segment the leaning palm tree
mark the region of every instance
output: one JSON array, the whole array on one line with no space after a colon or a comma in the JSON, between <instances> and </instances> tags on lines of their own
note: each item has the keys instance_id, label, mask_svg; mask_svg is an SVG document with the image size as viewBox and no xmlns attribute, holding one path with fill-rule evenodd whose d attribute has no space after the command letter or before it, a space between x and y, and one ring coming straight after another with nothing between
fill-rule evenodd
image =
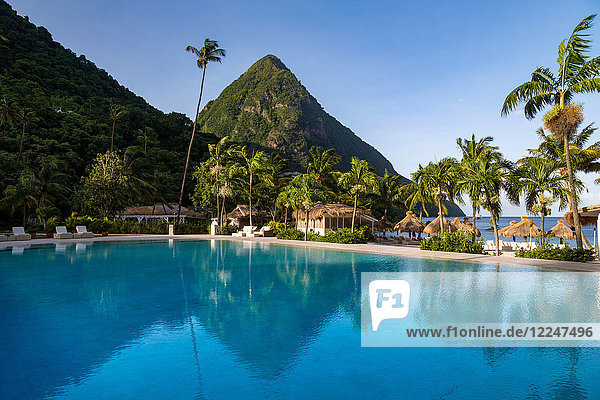
<instances>
[{"instance_id":1,"label":"leaning palm tree","mask_svg":"<svg viewBox=\"0 0 600 400\"><path fill-rule=\"evenodd\" d=\"M377 190L378 184L377 176L372 166L366 161L353 157L351 161L351 167L349 171L341 175L339 179L339 184L343 187L347 189L349 194L353 196L353 210L351 230L354 231L356 211L359 195Z\"/></svg>"},{"instance_id":2,"label":"leaning palm tree","mask_svg":"<svg viewBox=\"0 0 600 400\"><path fill-rule=\"evenodd\" d=\"M499 147L491 145L493 138L489 136L476 140L473 133L471 139L465 139L459 138L456 140L457 146L461 151L462 155L461 165L461 169L465 169L468 164L476 161L477 159L486 154L500 154L494 151ZM479 191L477 187L470 184L466 184L460 189L465 192L471 201L472 205L473 230L473 238L475 238L476 229L476 216L480 206L481 193Z\"/></svg>"},{"instance_id":3,"label":"leaning palm tree","mask_svg":"<svg viewBox=\"0 0 600 400\"><path fill-rule=\"evenodd\" d=\"M238 155L241 161L236 164L235 168L247 177L249 201L249 223L252 227L252 217L253 213L252 206L252 192L254 180L255 177L262 172L265 166L267 156L263 151L253 152L250 154L247 150L245 145L242 148L238 150Z\"/></svg>"},{"instance_id":4,"label":"leaning palm tree","mask_svg":"<svg viewBox=\"0 0 600 400\"><path fill-rule=\"evenodd\" d=\"M445 200L454 201L455 196L458 194L456 184L459 178L458 162L453 158L448 157L436 162L431 162L424 168L423 175L423 180L425 185L430 188L431 194L438 208L438 212L440 223L440 233L444 233L443 222L443 203Z\"/></svg>"},{"instance_id":5,"label":"leaning palm tree","mask_svg":"<svg viewBox=\"0 0 600 400\"><path fill-rule=\"evenodd\" d=\"M111 103L109 109L110 117L112 121L111 138L111 146L110 150L112 153L114 146L114 136L116 124L116 121L124 116L128 112L124 106Z\"/></svg>"},{"instance_id":6,"label":"leaning palm tree","mask_svg":"<svg viewBox=\"0 0 600 400\"><path fill-rule=\"evenodd\" d=\"M536 209L540 212L541 220L542 243L545 243L545 216L549 214L549 206L551 201L555 199L559 200L561 209L566 206L568 197L568 190L565 184L568 177L559 173L559 164L555 161L542 158L535 158L531 157L523 160L515 172L517 180L515 187L518 193L523 194L526 208L531 211ZM546 197L547 193L552 197Z\"/></svg>"},{"instance_id":7,"label":"leaning palm tree","mask_svg":"<svg viewBox=\"0 0 600 400\"><path fill-rule=\"evenodd\" d=\"M525 103L524 110L525 116L530 119L547 106L553 105L557 108L552 110L546 122L553 122L554 128L563 127L560 131L550 131L563 142L570 194L571 204L576 234L577 248L583 248L582 241L581 227L579 219L577 199L569 150L569 140L581 121L574 125L568 121L577 113L573 107L566 107L572 100L575 93L600 92L600 57L591 58L587 55L590 45L589 34L584 33L593 26L594 14L583 19L575 28L569 38L562 41L558 48L558 56L557 61L559 69L556 77L548 67L538 67L532 74L531 80L520 85L507 95L502 108L501 115L505 116L516 109L521 103Z\"/></svg>"},{"instance_id":8,"label":"leaning palm tree","mask_svg":"<svg viewBox=\"0 0 600 400\"><path fill-rule=\"evenodd\" d=\"M221 63L221 58L226 56L226 51L220 48L217 41L206 38L202 48L198 49L193 46L187 46L186 51L193 53L197 58L196 64L202 71L202 78L199 98L194 118L192 132L188 149L178 204L177 220L179 220L183 198L185 184L191 151L196 130L197 122L203 91L205 76L207 65L211 62L216 62Z\"/></svg>"}]
</instances>

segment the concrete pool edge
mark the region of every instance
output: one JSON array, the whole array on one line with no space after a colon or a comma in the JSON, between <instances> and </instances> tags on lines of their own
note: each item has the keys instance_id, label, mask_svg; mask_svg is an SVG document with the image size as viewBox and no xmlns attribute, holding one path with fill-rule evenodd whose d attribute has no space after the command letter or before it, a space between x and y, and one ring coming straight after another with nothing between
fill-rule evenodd
<instances>
[{"instance_id":1,"label":"concrete pool edge","mask_svg":"<svg viewBox=\"0 0 600 400\"><path fill-rule=\"evenodd\" d=\"M15 246L27 247L40 245L59 244L67 244L97 242L153 241L162 241L170 239L181 241L216 240L243 241L302 247L308 247L357 252L361 253L434 259L481 263L500 265L516 265L584 272L600 272L600 262L581 263L576 262L517 258L511 255L503 255L498 257L487 255L442 252L421 250L417 247L386 245L374 243L364 244L344 244L320 242L309 242L289 240L282 240L275 238L241 238L229 236L213 236L206 234L198 235L112 235L104 237L99 236L87 239L35 239L27 241L10 241L0 242L0 250Z\"/></svg>"}]
</instances>

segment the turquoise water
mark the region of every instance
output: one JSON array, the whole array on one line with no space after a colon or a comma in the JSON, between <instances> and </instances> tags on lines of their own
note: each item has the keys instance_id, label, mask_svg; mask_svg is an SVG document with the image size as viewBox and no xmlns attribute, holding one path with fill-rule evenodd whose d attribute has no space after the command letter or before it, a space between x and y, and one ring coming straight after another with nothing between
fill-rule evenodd
<instances>
[{"instance_id":1,"label":"turquoise water","mask_svg":"<svg viewBox=\"0 0 600 400\"><path fill-rule=\"evenodd\" d=\"M564 399L600 398L600 353L597 349L559 348L360 348L360 273L370 271L481 271L530 270L526 268L383 256L246 242L211 241L193 242L96 243L85 246L31 247L22 251L0 251L0 399L66 398L71 399L193 399L318 399L322 398L359 399L406 398L429 399L549 398Z\"/></svg>"}]
</instances>

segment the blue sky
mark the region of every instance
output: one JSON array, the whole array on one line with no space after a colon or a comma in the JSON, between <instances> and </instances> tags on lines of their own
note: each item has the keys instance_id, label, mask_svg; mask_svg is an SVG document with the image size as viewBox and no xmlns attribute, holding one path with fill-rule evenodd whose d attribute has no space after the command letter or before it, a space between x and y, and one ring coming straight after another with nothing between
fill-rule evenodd
<instances>
[{"instance_id":1,"label":"blue sky","mask_svg":"<svg viewBox=\"0 0 600 400\"><path fill-rule=\"evenodd\" d=\"M228 53L222 64L209 66L203 104L214 98L255 61L267 54L275 54L288 66L329 113L383 153L401 174L408 175L419 165L446 156L460 156L454 143L457 137L492 135L507 158L515 160L526 153L525 149L537 146L536 129L541 126L540 120L528 121L518 111L506 118L500 118L500 107L507 93L528 78L536 66L543 65L556 69L556 47L583 17L600 11L600 0L542 1L312 1L172 1L8 0L20 15L28 15L33 23L47 27L55 39L79 54L84 54L126 86L165 112L178 111L193 115L201 77L192 55L183 51L188 44L200 46L205 37L218 40ZM585 105L586 122L600 122L600 94L578 97ZM592 184L596 176L584 176L590 192L583 195L583 204L600 204L600 186ZM592 31L595 44L591 55L600 55L600 18ZM514 207L505 202L504 215L524 215L524 207Z\"/></svg>"}]
</instances>

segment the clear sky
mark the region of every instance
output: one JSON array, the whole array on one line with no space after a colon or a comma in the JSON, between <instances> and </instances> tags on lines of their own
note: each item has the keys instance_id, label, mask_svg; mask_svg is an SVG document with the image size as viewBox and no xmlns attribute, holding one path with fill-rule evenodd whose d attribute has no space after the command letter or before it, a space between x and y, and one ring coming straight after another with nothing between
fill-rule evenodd
<instances>
[{"instance_id":1,"label":"clear sky","mask_svg":"<svg viewBox=\"0 0 600 400\"><path fill-rule=\"evenodd\" d=\"M501 119L500 109L505 96L517 85L527 80L535 67L543 65L556 69L556 50L560 41L569 36L575 25L586 16L600 11L600 0L540 1L301 1L267 1L61 0L7 0L20 15L28 15L33 23L45 26L61 44L93 61L130 89L164 112L177 111L193 116L201 77L193 56L185 51L187 44L200 47L205 37L217 40L228 53L222 64L211 64L207 70L204 103L215 97L254 62L266 54L275 54L288 66L329 113L383 153L401 174L408 176L418 165L447 156L459 156L455 143L457 137L492 135L507 158L516 160L538 144L535 132L541 125L541 120L527 121L520 111ZM577 97L585 106L586 122L600 123L600 94ZM583 176L590 191L582 196L584 205L600 204L600 186L592 184L596 176ZM592 31L594 43L591 55L600 56L600 22L599 18ZM514 207L504 202L504 215L525 215L524 207ZM600 129L593 139L600 141Z\"/></svg>"}]
</instances>

